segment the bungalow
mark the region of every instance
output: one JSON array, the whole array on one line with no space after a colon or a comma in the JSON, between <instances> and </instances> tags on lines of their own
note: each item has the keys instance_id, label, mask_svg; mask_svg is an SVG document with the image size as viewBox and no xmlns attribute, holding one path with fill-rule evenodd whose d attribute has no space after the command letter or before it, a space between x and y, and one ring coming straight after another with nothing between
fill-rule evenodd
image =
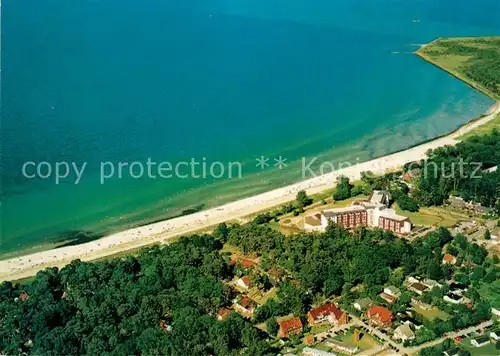
<instances>
[{"instance_id":1,"label":"bungalow","mask_svg":"<svg viewBox=\"0 0 500 356\"><path fill-rule=\"evenodd\" d=\"M317 325L332 324L341 325L347 323L347 314L338 308L333 304L328 303L322 306L313 309L308 313L307 318L308 322L310 326Z\"/></svg>"},{"instance_id":2,"label":"bungalow","mask_svg":"<svg viewBox=\"0 0 500 356\"><path fill-rule=\"evenodd\" d=\"M461 352L459 348L458 347L454 347L454 348L449 349L443 352L443 355L446 356L460 356L461 354Z\"/></svg>"},{"instance_id":3,"label":"bungalow","mask_svg":"<svg viewBox=\"0 0 500 356\"><path fill-rule=\"evenodd\" d=\"M240 287L246 289L248 289L250 287L251 283L251 281L249 277L248 276L244 276L237 280L236 284Z\"/></svg>"},{"instance_id":4,"label":"bungalow","mask_svg":"<svg viewBox=\"0 0 500 356\"><path fill-rule=\"evenodd\" d=\"M467 291L467 287L465 284L453 282L449 284L449 291L455 294L462 295L463 292Z\"/></svg>"},{"instance_id":5,"label":"bungalow","mask_svg":"<svg viewBox=\"0 0 500 356\"><path fill-rule=\"evenodd\" d=\"M457 261L457 257L450 254L444 254L442 261L443 264L448 264L455 265Z\"/></svg>"},{"instance_id":6,"label":"bungalow","mask_svg":"<svg viewBox=\"0 0 500 356\"><path fill-rule=\"evenodd\" d=\"M443 286L443 285L436 281L432 279L426 279L422 281L422 284L426 286L431 289L435 287L440 288L444 287Z\"/></svg>"},{"instance_id":7,"label":"bungalow","mask_svg":"<svg viewBox=\"0 0 500 356\"><path fill-rule=\"evenodd\" d=\"M227 308L222 308L218 311L217 316L217 320L222 321L228 318L229 316L232 312L233 311Z\"/></svg>"},{"instance_id":8,"label":"bungalow","mask_svg":"<svg viewBox=\"0 0 500 356\"><path fill-rule=\"evenodd\" d=\"M249 317L253 315L254 311L255 311L256 305L248 296L244 296L238 303L237 299L234 304L234 308L245 316Z\"/></svg>"},{"instance_id":9,"label":"bungalow","mask_svg":"<svg viewBox=\"0 0 500 356\"><path fill-rule=\"evenodd\" d=\"M415 334L411 329L409 324L402 324L395 329L394 333L394 337L396 340L400 340L404 342L409 340L413 340L415 338Z\"/></svg>"},{"instance_id":10,"label":"bungalow","mask_svg":"<svg viewBox=\"0 0 500 356\"><path fill-rule=\"evenodd\" d=\"M463 302L464 300L465 299L461 296L453 293L448 293L442 298L446 301L453 304L459 304Z\"/></svg>"},{"instance_id":11,"label":"bungalow","mask_svg":"<svg viewBox=\"0 0 500 356\"><path fill-rule=\"evenodd\" d=\"M409 285L408 288L409 290L421 295L429 289L429 287L419 282L417 282Z\"/></svg>"},{"instance_id":12,"label":"bungalow","mask_svg":"<svg viewBox=\"0 0 500 356\"><path fill-rule=\"evenodd\" d=\"M371 299L367 298L363 298L358 300L353 303L354 308L360 311L362 311L366 309L372 305L373 303L373 301Z\"/></svg>"},{"instance_id":13,"label":"bungalow","mask_svg":"<svg viewBox=\"0 0 500 356\"><path fill-rule=\"evenodd\" d=\"M494 339L492 340L499 341L500 339L500 328L496 328L498 329L491 330L489 336L490 334L490 338Z\"/></svg>"},{"instance_id":14,"label":"bungalow","mask_svg":"<svg viewBox=\"0 0 500 356\"><path fill-rule=\"evenodd\" d=\"M483 335L481 336L480 336L471 340L471 345L477 347L481 347L486 345L490 343L490 340L488 336L487 335Z\"/></svg>"},{"instance_id":15,"label":"bungalow","mask_svg":"<svg viewBox=\"0 0 500 356\"><path fill-rule=\"evenodd\" d=\"M279 323L279 330L278 334L280 338L288 338L289 336L296 335L302 333L303 327L303 326L302 322L300 318L296 317Z\"/></svg>"},{"instance_id":16,"label":"bungalow","mask_svg":"<svg viewBox=\"0 0 500 356\"><path fill-rule=\"evenodd\" d=\"M324 346L330 347L340 352L341 352L349 354L354 354L358 352L359 348L356 346L350 345L337 340L331 339L329 339L324 342Z\"/></svg>"},{"instance_id":17,"label":"bungalow","mask_svg":"<svg viewBox=\"0 0 500 356\"><path fill-rule=\"evenodd\" d=\"M401 294L401 292L397 287L390 285L392 286L385 287L384 289L384 293L388 294L397 299Z\"/></svg>"},{"instance_id":18,"label":"bungalow","mask_svg":"<svg viewBox=\"0 0 500 356\"><path fill-rule=\"evenodd\" d=\"M370 321L374 324L385 327L390 327L392 323L393 317L393 315L391 311L384 307L380 306L372 306L367 312L367 316Z\"/></svg>"}]
</instances>

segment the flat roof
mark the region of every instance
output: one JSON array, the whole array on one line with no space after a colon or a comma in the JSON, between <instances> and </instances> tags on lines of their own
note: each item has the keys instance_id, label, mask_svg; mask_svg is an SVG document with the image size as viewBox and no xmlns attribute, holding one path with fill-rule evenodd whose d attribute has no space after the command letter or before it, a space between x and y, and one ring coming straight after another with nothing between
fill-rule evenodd
<instances>
[{"instance_id":1,"label":"flat roof","mask_svg":"<svg viewBox=\"0 0 500 356\"><path fill-rule=\"evenodd\" d=\"M366 210L363 206L359 206L355 205L357 206L351 206L340 208L324 210L322 213L325 217L332 217L343 213L354 212L359 212L366 211Z\"/></svg>"}]
</instances>

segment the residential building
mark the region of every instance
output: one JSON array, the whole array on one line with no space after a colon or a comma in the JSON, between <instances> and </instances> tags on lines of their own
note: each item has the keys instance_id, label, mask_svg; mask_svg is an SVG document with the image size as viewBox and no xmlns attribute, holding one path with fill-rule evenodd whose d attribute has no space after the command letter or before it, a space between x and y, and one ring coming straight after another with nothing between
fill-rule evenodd
<instances>
[{"instance_id":1,"label":"residential building","mask_svg":"<svg viewBox=\"0 0 500 356\"><path fill-rule=\"evenodd\" d=\"M244 276L237 280L236 284L240 287L246 289L248 289L250 287L251 283L251 281L249 277L248 276Z\"/></svg>"},{"instance_id":2,"label":"residential building","mask_svg":"<svg viewBox=\"0 0 500 356\"><path fill-rule=\"evenodd\" d=\"M417 282L409 285L408 288L409 290L421 295L428 290L429 290L429 287L426 286L419 282Z\"/></svg>"},{"instance_id":3,"label":"residential building","mask_svg":"<svg viewBox=\"0 0 500 356\"><path fill-rule=\"evenodd\" d=\"M431 289L435 287L440 288L444 287L443 286L443 285L436 281L431 279L424 279L421 283L425 285L426 286Z\"/></svg>"},{"instance_id":4,"label":"residential building","mask_svg":"<svg viewBox=\"0 0 500 356\"><path fill-rule=\"evenodd\" d=\"M388 208L391 198L389 192L377 190L373 192L369 201L356 202L351 206L340 208L325 210L318 214L304 217L304 229L308 231L324 231L330 221L347 228L355 228L359 226L365 226L376 227L402 234L406 234L411 232L412 225L410 221L407 217L399 215L392 209Z\"/></svg>"},{"instance_id":5,"label":"residential building","mask_svg":"<svg viewBox=\"0 0 500 356\"><path fill-rule=\"evenodd\" d=\"M449 284L449 291L455 294L462 295L466 290L467 292L467 286L461 283L460 283L453 282Z\"/></svg>"},{"instance_id":6,"label":"residential building","mask_svg":"<svg viewBox=\"0 0 500 356\"><path fill-rule=\"evenodd\" d=\"M232 312L233 311L227 308L222 308L218 311L217 316L217 320L222 321L228 318L229 316Z\"/></svg>"},{"instance_id":7,"label":"residential building","mask_svg":"<svg viewBox=\"0 0 500 356\"><path fill-rule=\"evenodd\" d=\"M369 309L368 310L366 314L369 320L374 324L384 327L390 327L392 324L393 316L392 312L388 309L384 307L380 306L374 306Z\"/></svg>"},{"instance_id":8,"label":"residential building","mask_svg":"<svg viewBox=\"0 0 500 356\"><path fill-rule=\"evenodd\" d=\"M362 311L366 309L372 305L373 303L373 301L371 299L367 298L363 298L358 300L353 303L354 308L360 311Z\"/></svg>"},{"instance_id":9,"label":"residential building","mask_svg":"<svg viewBox=\"0 0 500 356\"><path fill-rule=\"evenodd\" d=\"M415 334L411 328L410 329L410 324L405 323L397 327L394 332L394 337L396 340L400 340L403 342L410 340L412 340L415 338Z\"/></svg>"},{"instance_id":10,"label":"residential building","mask_svg":"<svg viewBox=\"0 0 500 356\"><path fill-rule=\"evenodd\" d=\"M397 287L390 285L392 286L385 287L383 292L394 297L395 298L399 298L400 294L401 296L401 292Z\"/></svg>"},{"instance_id":11,"label":"residential building","mask_svg":"<svg viewBox=\"0 0 500 356\"><path fill-rule=\"evenodd\" d=\"M331 339L329 339L324 342L324 346L325 345L334 349L340 352L350 354L354 354L358 352L359 348L356 346L350 345L337 340Z\"/></svg>"},{"instance_id":12,"label":"residential building","mask_svg":"<svg viewBox=\"0 0 500 356\"><path fill-rule=\"evenodd\" d=\"M244 315L242 316L248 317L252 316L254 312L256 307L256 303L249 298L248 296L245 296L238 302L237 298L234 302L234 309L242 314Z\"/></svg>"},{"instance_id":13,"label":"residential building","mask_svg":"<svg viewBox=\"0 0 500 356\"><path fill-rule=\"evenodd\" d=\"M446 356L460 356L461 354L461 352L459 348L457 347L453 347L455 348L452 348L443 352L443 355Z\"/></svg>"},{"instance_id":14,"label":"residential building","mask_svg":"<svg viewBox=\"0 0 500 356\"><path fill-rule=\"evenodd\" d=\"M296 317L279 323L279 330L278 334L280 338L288 338L289 336L296 335L302 333L303 327L302 320L298 317Z\"/></svg>"},{"instance_id":15,"label":"residential building","mask_svg":"<svg viewBox=\"0 0 500 356\"><path fill-rule=\"evenodd\" d=\"M328 303L322 306L313 309L308 313L307 318L309 325L319 325L330 324L341 325L347 323L347 314L338 308L333 304Z\"/></svg>"},{"instance_id":16,"label":"residential building","mask_svg":"<svg viewBox=\"0 0 500 356\"><path fill-rule=\"evenodd\" d=\"M442 262L444 264L448 264L455 265L457 261L457 257L450 254L444 254Z\"/></svg>"},{"instance_id":17,"label":"residential building","mask_svg":"<svg viewBox=\"0 0 500 356\"><path fill-rule=\"evenodd\" d=\"M302 350L302 355L307 356L336 356L337 354L330 352L314 348L306 347Z\"/></svg>"},{"instance_id":18,"label":"residential building","mask_svg":"<svg viewBox=\"0 0 500 356\"><path fill-rule=\"evenodd\" d=\"M496 341L500 340L500 328L499 328L492 330L489 334L490 338Z\"/></svg>"},{"instance_id":19,"label":"residential building","mask_svg":"<svg viewBox=\"0 0 500 356\"><path fill-rule=\"evenodd\" d=\"M486 345L490 343L490 340L488 336L487 335L483 335L481 336L480 336L471 340L471 345L477 347L481 347Z\"/></svg>"}]
</instances>

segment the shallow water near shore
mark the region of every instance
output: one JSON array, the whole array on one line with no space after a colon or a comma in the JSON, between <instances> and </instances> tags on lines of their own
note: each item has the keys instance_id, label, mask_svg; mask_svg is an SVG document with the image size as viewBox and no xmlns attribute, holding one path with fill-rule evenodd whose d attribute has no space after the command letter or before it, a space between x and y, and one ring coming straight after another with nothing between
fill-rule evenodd
<instances>
[{"instance_id":1,"label":"shallow water near shore","mask_svg":"<svg viewBox=\"0 0 500 356\"><path fill-rule=\"evenodd\" d=\"M302 160L361 161L393 152L445 133L482 114L493 101L410 53L438 36L490 35L499 32L491 9L498 5L493 0L455 2L451 0L430 2L369 0L361 2L292 0L271 2L262 0L231 2L215 0L194 3L177 1L140 3L136 1L76 2L58 1L20 1L3 6L2 108L3 203L0 254L40 245L55 245L71 239L85 239L234 200L302 179ZM204 156L207 162L241 162L242 178L136 179L126 175L100 182L100 162L157 162L202 161ZM78 185L72 176L56 185L53 180L29 180L21 175L21 166L27 161L67 161L88 164ZM267 157L271 167L281 155L288 167L259 169L254 158Z\"/></svg>"}]
</instances>

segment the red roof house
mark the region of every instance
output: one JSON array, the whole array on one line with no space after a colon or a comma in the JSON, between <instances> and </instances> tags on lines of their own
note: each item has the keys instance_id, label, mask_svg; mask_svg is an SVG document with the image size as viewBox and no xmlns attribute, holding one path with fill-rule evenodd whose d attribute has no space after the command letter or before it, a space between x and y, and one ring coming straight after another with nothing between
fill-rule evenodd
<instances>
[{"instance_id":1,"label":"red roof house","mask_svg":"<svg viewBox=\"0 0 500 356\"><path fill-rule=\"evenodd\" d=\"M367 310L367 316L370 320L371 322L380 326L390 327L392 323L393 317L393 316L392 312L388 309L384 307L380 306L374 306Z\"/></svg>"},{"instance_id":2,"label":"red roof house","mask_svg":"<svg viewBox=\"0 0 500 356\"><path fill-rule=\"evenodd\" d=\"M444 263L442 264L452 264L452 265L456 264L457 260L456 257L450 254L444 254L442 262Z\"/></svg>"},{"instance_id":3,"label":"red roof house","mask_svg":"<svg viewBox=\"0 0 500 356\"><path fill-rule=\"evenodd\" d=\"M303 330L303 326L302 322L300 318L296 317L297 318L290 319L279 323L279 330L278 335L282 338L286 338L292 335L300 334Z\"/></svg>"},{"instance_id":4,"label":"red roof house","mask_svg":"<svg viewBox=\"0 0 500 356\"><path fill-rule=\"evenodd\" d=\"M245 277L241 277L237 282L238 286L242 287L243 288L248 289L250 287L251 283L251 281L249 277L247 276L243 276Z\"/></svg>"},{"instance_id":5,"label":"red roof house","mask_svg":"<svg viewBox=\"0 0 500 356\"><path fill-rule=\"evenodd\" d=\"M347 315L343 311L339 309L333 304L328 303L322 306L313 309L308 313L307 317L309 325L335 324L339 324L339 325L347 323Z\"/></svg>"}]
</instances>

